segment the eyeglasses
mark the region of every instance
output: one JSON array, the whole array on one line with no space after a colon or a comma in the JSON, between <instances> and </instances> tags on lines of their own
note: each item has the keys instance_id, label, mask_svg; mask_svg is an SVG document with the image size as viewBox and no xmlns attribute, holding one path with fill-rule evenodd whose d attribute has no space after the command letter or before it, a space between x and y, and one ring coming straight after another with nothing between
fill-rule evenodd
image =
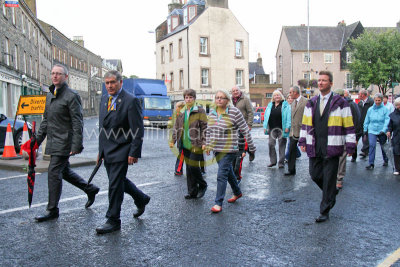
<instances>
[{"instance_id":1,"label":"eyeglasses","mask_svg":"<svg viewBox=\"0 0 400 267\"><path fill-rule=\"evenodd\" d=\"M63 73L55 72L51 72L51 76L57 76L66 75Z\"/></svg>"},{"instance_id":2,"label":"eyeglasses","mask_svg":"<svg viewBox=\"0 0 400 267\"><path fill-rule=\"evenodd\" d=\"M228 100L228 98L224 97L215 97L216 100Z\"/></svg>"}]
</instances>

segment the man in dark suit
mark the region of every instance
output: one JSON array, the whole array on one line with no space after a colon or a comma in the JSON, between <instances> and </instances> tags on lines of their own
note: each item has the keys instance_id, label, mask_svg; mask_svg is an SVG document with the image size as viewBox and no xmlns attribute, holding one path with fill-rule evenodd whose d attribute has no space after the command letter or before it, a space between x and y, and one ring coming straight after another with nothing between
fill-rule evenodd
<instances>
[{"instance_id":1,"label":"man in dark suit","mask_svg":"<svg viewBox=\"0 0 400 267\"><path fill-rule=\"evenodd\" d=\"M288 171L284 174L288 176L296 174L296 162L297 146L301 128L304 109L308 101L300 94L300 89L297 85L290 88L289 94L293 100L291 104L291 126L290 133L289 138L290 136L289 154L288 165Z\"/></svg>"},{"instance_id":2,"label":"man in dark suit","mask_svg":"<svg viewBox=\"0 0 400 267\"><path fill-rule=\"evenodd\" d=\"M361 158L365 158L368 154L369 150L369 147L368 136L365 136L363 130L364 121L366 116L366 114L369 108L374 105L374 101L370 96L369 98L367 90L363 89L362 88L359 92L359 98L360 100L358 104L359 109L361 114L360 121L357 128L356 129L356 137L357 143L361 137L363 144L360 154ZM352 157L352 162L355 162L357 157L357 148L356 150Z\"/></svg>"},{"instance_id":3,"label":"man in dark suit","mask_svg":"<svg viewBox=\"0 0 400 267\"><path fill-rule=\"evenodd\" d=\"M106 215L107 221L103 226L96 228L97 234L104 234L119 230L121 226L120 215L121 206L123 201L124 192L132 196L136 205L138 210L133 216L137 218L145 212L145 206L150 202L150 197L145 194L140 190L126 177L128 166L138 162L138 158L141 158L141 153L144 131L141 107L139 100L122 89L123 82L121 74L116 71L110 71L105 74L105 84L108 94L103 95L100 105L99 124L99 151L98 160L104 159L104 163L109 179L109 206Z\"/></svg>"}]
</instances>

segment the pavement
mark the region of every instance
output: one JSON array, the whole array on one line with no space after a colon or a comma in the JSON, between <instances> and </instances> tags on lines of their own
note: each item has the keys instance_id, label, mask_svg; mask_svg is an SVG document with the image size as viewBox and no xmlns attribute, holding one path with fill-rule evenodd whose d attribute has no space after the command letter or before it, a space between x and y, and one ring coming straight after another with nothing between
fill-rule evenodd
<instances>
[{"instance_id":1,"label":"pavement","mask_svg":"<svg viewBox=\"0 0 400 267\"><path fill-rule=\"evenodd\" d=\"M24 159L20 158L22 159L12 159L6 160L0 159L0 170L9 170L22 172L26 172L28 167L28 160ZM85 166L96 165L96 158L71 157L70 157L69 161L71 167L78 167ZM36 161L36 166L35 168L36 172L47 172L50 161L48 160L44 160L40 155L39 157Z\"/></svg>"}]
</instances>

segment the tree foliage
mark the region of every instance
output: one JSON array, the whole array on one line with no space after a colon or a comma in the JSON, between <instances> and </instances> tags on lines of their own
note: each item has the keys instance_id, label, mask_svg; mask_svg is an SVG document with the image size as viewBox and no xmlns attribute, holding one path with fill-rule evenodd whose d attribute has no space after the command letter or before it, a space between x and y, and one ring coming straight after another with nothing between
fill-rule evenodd
<instances>
[{"instance_id":1,"label":"tree foliage","mask_svg":"<svg viewBox=\"0 0 400 267\"><path fill-rule=\"evenodd\" d=\"M352 63L349 63L349 68L354 84L367 88L372 84L378 86L379 90L382 94L386 94L391 85L392 82L399 82L400 78L400 33L397 31L392 30L378 33L371 31L366 31L357 38L350 41L349 51L351 52Z\"/></svg>"},{"instance_id":2,"label":"tree foliage","mask_svg":"<svg viewBox=\"0 0 400 267\"><path fill-rule=\"evenodd\" d=\"M127 78L132 79L136 79L140 77L136 75L131 75L128 77L124 75L122 75L123 80L124 79L129 79Z\"/></svg>"}]
</instances>

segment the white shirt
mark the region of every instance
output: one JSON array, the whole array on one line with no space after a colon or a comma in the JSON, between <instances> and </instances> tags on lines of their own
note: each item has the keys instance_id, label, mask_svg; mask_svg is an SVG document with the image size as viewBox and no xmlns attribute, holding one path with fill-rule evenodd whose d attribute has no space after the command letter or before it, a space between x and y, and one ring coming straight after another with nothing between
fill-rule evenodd
<instances>
[{"instance_id":1,"label":"white shirt","mask_svg":"<svg viewBox=\"0 0 400 267\"><path fill-rule=\"evenodd\" d=\"M320 100L321 102L321 97L324 102L324 106L326 106L327 102L328 104L329 99L332 94L332 90L331 92L324 96L323 97L320 93Z\"/></svg>"}]
</instances>

